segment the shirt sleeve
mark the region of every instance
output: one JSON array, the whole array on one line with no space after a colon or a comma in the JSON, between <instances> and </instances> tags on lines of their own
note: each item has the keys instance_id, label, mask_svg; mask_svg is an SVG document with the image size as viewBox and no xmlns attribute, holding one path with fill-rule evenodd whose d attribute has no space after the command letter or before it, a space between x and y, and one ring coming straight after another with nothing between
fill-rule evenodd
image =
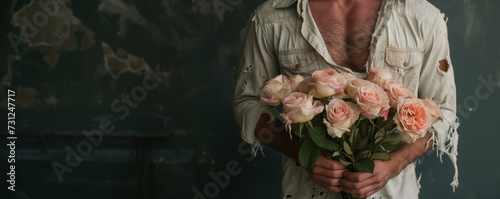
<instances>
[{"instance_id":1,"label":"shirt sleeve","mask_svg":"<svg viewBox=\"0 0 500 199\"><path fill-rule=\"evenodd\" d=\"M237 76L237 81L234 93L234 97L233 108L236 120L242 128L241 135L242 139L252 145L252 154L256 156L256 152L262 147L259 141L254 135L255 125L259 119L261 114L266 112L270 109L265 106L259 108L257 103L260 98L260 89L267 80L279 75L279 69L277 60L272 45L271 39L273 38L272 29L272 24L262 24L258 15L258 10L248 24L246 36L238 67Z\"/></svg>"},{"instance_id":2,"label":"shirt sleeve","mask_svg":"<svg viewBox=\"0 0 500 199\"><path fill-rule=\"evenodd\" d=\"M443 154L448 155L455 168L455 175L451 186L455 189L458 185L457 149L458 145L458 134L457 129L459 125L456 115L456 89L454 77L454 73L450 57L450 53L447 32L447 27L444 18L438 18L435 27L431 31L426 44L422 68L420 76L419 91L419 97L429 98L435 101L442 111L444 116L443 120L435 123L431 129L434 146L441 160ZM440 61L448 67L439 68Z\"/></svg>"}]
</instances>

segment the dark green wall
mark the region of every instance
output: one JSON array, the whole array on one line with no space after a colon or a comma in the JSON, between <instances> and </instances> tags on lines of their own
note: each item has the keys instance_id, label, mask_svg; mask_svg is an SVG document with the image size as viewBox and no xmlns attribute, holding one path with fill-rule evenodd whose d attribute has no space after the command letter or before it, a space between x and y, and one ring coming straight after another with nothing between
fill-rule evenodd
<instances>
[{"instance_id":1,"label":"dark green wall","mask_svg":"<svg viewBox=\"0 0 500 199\"><path fill-rule=\"evenodd\" d=\"M2 19L0 58L0 114L4 124L7 120L7 89L16 90L16 192L7 191L7 175L0 174L0 198L195 198L194 188L201 191L217 183L210 175L230 174L229 182L216 190L210 189L216 198L279 198L282 172L280 154L268 148L264 149L265 157L260 154L253 159L249 153L250 147L240 139L238 126L233 118L231 103L237 63L247 21L251 13L262 1L223 0L198 0L192 1L170 0L127 1L115 0L62 1L53 16L36 4L29 6L29 1L2 1ZM500 126L496 113L500 112L500 65L496 58L500 57L500 25L497 21L498 15L492 12L500 6L500 1L431 0L448 16L449 36L458 94L459 116L461 120L459 152L460 185L454 194L449 184L453 176L453 167L445 156L442 165L433 151L421 158L417 172L422 173L420 198L494 198L500 195L500 158L499 152ZM0 173L8 173L7 131L2 130L0 138ZM32 23L38 32L24 42L17 39L24 19ZM110 121L110 126L100 126L100 121ZM485 86L484 81L492 81L497 85ZM57 176L54 167L61 172L70 171ZM85 134L93 134L94 142ZM47 16L47 23L43 23L43 15Z\"/></svg>"}]
</instances>

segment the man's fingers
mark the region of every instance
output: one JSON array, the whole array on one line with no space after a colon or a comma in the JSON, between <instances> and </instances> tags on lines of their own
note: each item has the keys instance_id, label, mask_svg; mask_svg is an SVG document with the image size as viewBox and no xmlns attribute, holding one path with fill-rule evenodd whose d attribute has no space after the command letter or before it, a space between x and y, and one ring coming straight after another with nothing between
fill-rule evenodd
<instances>
[{"instance_id":1,"label":"man's fingers","mask_svg":"<svg viewBox=\"0 0 500 199\"><path fill-rule=\"evenodd\" d=\"M349 181L354 182L360 182L364 181L373 176L373 174L362 172L344 172L343 175L344 178Z\"/></svg>"},{"instance_id":2,"label":"man's fingers","mask_svg":"<svg viewBox=\"0 0 500 199\"><path fill-rule=\"evenodd\" d=\"M347 170L333 170L318 166L313 166L315 167L311 168L310 173L313 174L319 175L330 178L337 178L339 179L343 177L343 173Z\"/></svg>"},{"instance_id":3,"label":"man's fingers","mask_svg":"<svg viewBox=\"0 0 500 199\"><path fill-rule=\"evenodd\" d=\"M317 161L313 167L309 171L309 172L316 183L329 190L336 192L340 192L341 190L339 186L340 184L339 180L343 177L343 172L347 171L346 167L337 160L332 160L320 155Z\"/></svg>"},{"instance_id":4,"label":"man's fingers","mask_svg":"<svg viewBox=\"0 0 500 199\"><path fill-rule=\"evenodd\" d=\"M351 177L351 179L346 178L341 180L341 187L347 190L360 190L364 188L378 183L379 181L376 180L373 176L366 179L365 180L364 176L354 176L356 177ZM343 175L346 176L346 174ZM344 172L347 173L349 172Z\"/></svg>"},{"instance_id":5,"label":"man's fingers","mask_svg":"<svg viewBox=\"0 0 500 199\"><path fill-rule=\"evenodd\" d=\"M341 190L339 186L339 179L334 179L328 178L324 176L315 174L311 174L312 177L317 184L329 190L336 192L340 192Z\"/></svg>"},{"instance_id":6,"label":"man's fingers","mask_svg":"<svg viewBox=\"0 0 500 199\"><path fill-rule=\"evenodd\" d=\"M322 155L320 155L315 165L315 166L319 166L328 169L333 170L342 169L346 169L346 167L337 160L332 160L327 158Z\"/></svg>"},{"instance_id":7,"label":"man's fingers","mask_svg":"<svg viewBox=\"0 0 500 199\"><path fill-rule=\"evenodd\" d=\"M340 188L345 192L350 194L354 197L359 198L364 198L376 192L385 185L385 180L381 179L380 175L373 175L368 173L354 172L355 173L349 172L345 172L344 175L345 179L341 179L339 182L340 184Z\"/></svg>"},{"instance_id":8,"label":"man's fingers","mask_svg":"<svg viewBox=\"0 0 500 199\"><path fill-rule=\"evenodd\" d=\"M340 186L341 190L352 195L353 197L358 198L365 198L373 194L381 188L379 185L379 183L376 183L362 188L360 189L351 189Z\"/></svg>"}]
</instances>

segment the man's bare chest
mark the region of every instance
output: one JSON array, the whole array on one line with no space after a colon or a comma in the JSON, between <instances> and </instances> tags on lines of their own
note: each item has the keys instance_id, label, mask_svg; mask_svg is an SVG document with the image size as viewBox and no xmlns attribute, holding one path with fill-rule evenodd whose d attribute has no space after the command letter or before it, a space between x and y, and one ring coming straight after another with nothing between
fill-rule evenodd
<instances>
[{"instance_id":1,"label":"man's bare chest","mask_svg":"<svg viewBox=\"0 0 500 199\"><path fill-rule=\"evenodd\" d=\"M317 21L317 25L320 31L326 46L332 59L338 65L350 68L354 71L359 72L365 71L365 67L369 54L369 49L375 22L370 23L352 22L348 22L336 20L323 20Z\"/></svg>"}]
</instances>

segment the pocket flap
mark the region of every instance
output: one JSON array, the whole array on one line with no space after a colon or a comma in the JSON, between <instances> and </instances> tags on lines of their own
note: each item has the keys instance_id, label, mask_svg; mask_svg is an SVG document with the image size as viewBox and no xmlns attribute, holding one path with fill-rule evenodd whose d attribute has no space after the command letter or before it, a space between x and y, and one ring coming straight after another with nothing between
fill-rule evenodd
<instances>
[{"instance_id":1,"label":"pocket flap","mask_svg":"<svg viewBox=\"0 0 500 199\"><path fill-rule=\"evenodd\" d=\"M279 54L279 60L282 66L288 68L295 68L306 67L316 62L316 56L314 51L312 50L300 50L302 51L297 51L283 52Z\"/></svg>"},{"instance_id":2,"label":"pocket flap","mask_svg":"<svg viewBox=\"0 0 500 199\"><path fill-rule=\"evenodd\" d=\"M390 48L386 48L386 52L385 59L387 63L388 64L392 66L397 67L404 68L413 67L422 63L423 55L423 51L418 49L410 49Z\"/></svg>"}]
</instances>

